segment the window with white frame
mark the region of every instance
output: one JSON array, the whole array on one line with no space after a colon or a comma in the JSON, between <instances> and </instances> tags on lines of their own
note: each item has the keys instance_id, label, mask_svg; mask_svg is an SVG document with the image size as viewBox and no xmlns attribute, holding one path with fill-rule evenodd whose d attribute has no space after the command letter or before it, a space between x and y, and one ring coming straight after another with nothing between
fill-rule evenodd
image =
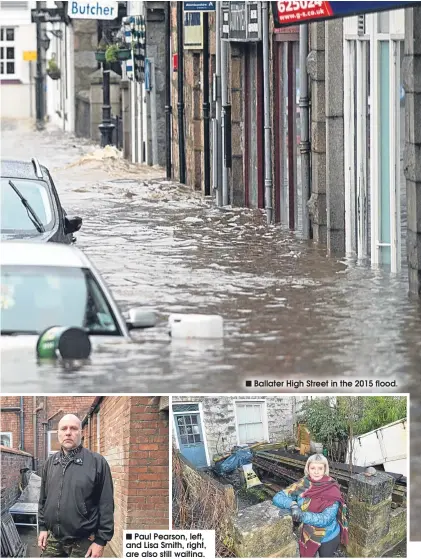
<instances>
[{"instance_id":1,"label":"window with white frame","mask_svg":"<svg viewBox=\"0 0 421 559\"><path fill-rule=\"evenodd\" d=\"M8 78L16 76L16 29L12 27L0 27L0 76Z\"/></svg>"},{"instance_id":2,"label":"window with white frame","mask_svg":"<svg viewBox=\"0 0 421 559\"><path fill-rule=\"evenodd\" d=\"M1 445L7 447L12 448L13 446L13 440L12 433L10 432L1 432Z\"/></svg>"},{"instance_id":3,"label":"window with white frame","mask_svg":"<svg viewBox=\"0 0 421 559\"><path fill-rule=\"evenodd\" d=\"M243 402L236 402L236 410L237 428L239 444L247 444L255 442L261 442L266 440L266 430L265 407L265 403L261 401L245 401Z\"/></svg>"},{"instance_id":4,"label":"window with white frame","mask_svg":"<svg viewBox=\"0 0 421 559\"><path fill-rule=\"evenodd\" d=\"M47 435L48 439L48 454L49 456L56 453L56 452L60 451L61 447L61 446L58 440L58 434L57 430L51 430L53 431L48 431Z\"/></svg>"}]
</instances>

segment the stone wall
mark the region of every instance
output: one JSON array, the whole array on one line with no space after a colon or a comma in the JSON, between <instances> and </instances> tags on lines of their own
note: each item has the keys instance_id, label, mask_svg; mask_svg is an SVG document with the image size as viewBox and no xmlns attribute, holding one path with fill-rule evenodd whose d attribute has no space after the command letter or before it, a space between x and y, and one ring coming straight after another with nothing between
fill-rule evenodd
<instances>
[{"instance_id":1,"label":"stone wall","mask_svg":"<svg viewBox=\"0 0 421 559\"><path fill-rule=\"evenodd\" d=\"M299 557L298 542L293 533L293 525L291 515L279 516L279 509L273 505L270 501L266 501L250 507L239 512L233 522L233 550L236 557L275 557L279 558L288 557Z\"/></svg>"},{"instance_id":2,"label":"stone wall","mask_svg":"<svg viewBox=\"0 0 421 559\"><path fill-rule=\"evenodd\" d=\"M76 103L75 112L75 135L79 137L90 138L90 104L89 91L85 90L81 90L75 97L75 105Z\"/></svg>"},{"instance_id":3,"label":"stone wall","mask_svg":"<svg viewBox=\"0 0 421 559\"><path fill-rule=\"evenodd\" d=\"M311 82L311 160L312 172L311 197L309 203L309 208L313 229L313 237L316 242L327 245L327 221L326 198L326 109L325 86L325 22L310 24L310 51L307 61L307 67Z\"/></svg>"},{"instance_id":4,"label":"stone wall","mask_svg":"<svg viewBox=\"0 0 421 559\"><path fill-rule=\"evenodd\" d=\"M95 51L98 45L97 26L97 20L72 19L72 24L74 32L74 67L75 95L84 90L89 90L90 86L90 77L93 72L98 69L98 63L95 58Z\"/></svg>"},{"instance_id":5,"label":"stone wall","mask_svg":"<svg viewBox=\"0 0 421 559\"><path fill-rule=\"evenodd\" d=\"M165 58L165 37L166 33L165 14L165 2L147 1L147 10L146 36L147 52L147 57L153 59L155 67L155 84L156 106L156 127L152 127L151 110L151 104L148 103L148 149L149 160L147 163L152 165L152 137L157 138L158 148L158 164L164 168L166 161L165 113L166 56ZM158 15L163 14L164 18L161 22L155 15L158 11Z\"/></svg>"},{"instance_id":6,"label":"stone wall","mask_svg":"<svg viewBox=\"0 0 421 559\"><path fill-rule=\"evenodd\" d=\"M201 402L203 411L203 426L206 436L209 454L211 459L214 455L229 452L234 445L238 444L236 430L235 401L252 400L246 396L232 397L213 397L193 396L185 397L175 396L172 403L183 402ZM289 440L294 437L295 409L295 399L291 397L280 398L263 396L257 401L265 401L266 405L269 439L271 443Z\"/></svg>"},{"instance_id":7,"label":"stone wall","mask_svg":"<svg viewBox=\"0 0 421 559\"><path fill-rule=\"evenodd\" d=\"M394 483L393 478L386 473L378 472L374 477L367 477L363 474L357 474L353 475L348 488L349 522L349 544L347 548L348 555L352 557L380 557L406 539L407 513L406 507L400 507L392 510L392 494Z\"/></svg>"}]
</instances>

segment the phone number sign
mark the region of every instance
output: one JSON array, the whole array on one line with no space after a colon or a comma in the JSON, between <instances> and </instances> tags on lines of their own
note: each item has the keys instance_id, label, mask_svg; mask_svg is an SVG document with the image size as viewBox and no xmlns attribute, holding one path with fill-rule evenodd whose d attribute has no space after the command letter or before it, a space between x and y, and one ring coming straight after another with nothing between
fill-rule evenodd
<instances>
[{"instance_id":1,"label":"phone number sign","mask_svg":"<svg viewBox=\"0 0 421 559\"><path fill-rule=\"evenodd\" d=\"M312 0L302 1L284 0L282 1L272 2L272 7L275 27L279 28L292 25L314 21L319 21L368 13L392 10L406 8L419 5L419 2L409 1L376 1L372 2L368 1L322 1Z\"/></svg>"}]
</instances>

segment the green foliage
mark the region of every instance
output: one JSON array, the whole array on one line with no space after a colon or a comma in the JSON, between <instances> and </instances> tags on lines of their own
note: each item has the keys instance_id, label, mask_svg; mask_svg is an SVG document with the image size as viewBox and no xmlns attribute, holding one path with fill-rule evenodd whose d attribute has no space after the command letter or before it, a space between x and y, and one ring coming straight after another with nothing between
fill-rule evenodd
<instances>
[{"instance_id":1,"label":"green foliage","mask_svg":"<svg viewBox=\"0 0 421 559\"><path fill-rule=\"evenodd\" d=\"M119 49L118 45L114 44L108 47L105 53L106 62L109 63L113 63L118 61L118 53Z\"/></svg>"},{"instance_id":2,"label":"green foliage","mask_svg":"<svg viewBox=\"0 0 421 559\"><path fill-rule=\"evenodd\" d=\"M304 402L299 415L301 421L305 423L315 441L328 445L335 440L344 440L349 436L358 436L399 420L407 417L407 404L406 397L382 396L365 397L359 396L347 396L345 397L337 397L336 405L332 405L328 398L318 398Z\"/></svg>"},{"instance_id":3,"label":"green foliage","mask_svg":"<svg viewBox=\"0 0 421 559\"><path fill-rule=\"evenodd\" d=\"M333 441L346 439L347 435L347 427L345 419L338 406L331 406L330 402L328 398L319 398L303 402L299 416L301 421L305 423L315 441L322 443L329 446Z\"/></svg>"},{"instance_id":4,"label":"green foliage","mask_svg":"<svg viewBox=\"0 0 421 559\"><path fill-rule=\"evenodd\" d=\"M48 62L48 71L53 72L55 73L59 71L59 68L55 60L56 59L50 59Z\"/></svg>"},{"instance_id":5,"label":"green foliage","mask_svg":"<svg viewBox=\"0 0 421 559\"><path fill-rule=\"evenodd\" d=\"M356 423L354 429L354 435L360 435L369 432L378 428L407 417L407 401L406 397L378 396L364 398L364 404L362 416Z\"/></svg>"}]
</instances>

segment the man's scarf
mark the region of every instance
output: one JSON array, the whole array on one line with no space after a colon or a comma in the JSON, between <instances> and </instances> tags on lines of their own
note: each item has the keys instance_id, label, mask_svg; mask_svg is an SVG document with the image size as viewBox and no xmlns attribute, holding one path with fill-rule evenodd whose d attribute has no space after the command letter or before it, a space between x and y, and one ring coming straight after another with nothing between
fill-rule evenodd
<instances>
[{"instance_id":1,"label":"man's scarf","mask_svg":"<svg viewBox=\"0 0 421 559\"><path fill-rule=\"evenodd\" d=\"M302 508L303 512L321 513L336 502L339 502L339 508L337 518L340 528L341 538L341 542L344 546L348 544L348 521L347 506L342 495L339 484L332 478L328 476L324 476L319 482L313 481L306 476L283 491L296 501L299 498L305 499ZM305 524L301 524L300 544L300 557L314 557L326 533L326 529L312 526Z\"/></svg>"},{"instance_id":2,"label":"man's scarf","mask_svg":"<svg viewBox=\"0 0 421 559\"><path fill-rule=\"evenodd\" d=\"M60 462L64 473L67 466L80 451L83 445L79 445L79 446L71 450L66 453L62 448L60 452Z\"/></svg>"}]
</instances>

